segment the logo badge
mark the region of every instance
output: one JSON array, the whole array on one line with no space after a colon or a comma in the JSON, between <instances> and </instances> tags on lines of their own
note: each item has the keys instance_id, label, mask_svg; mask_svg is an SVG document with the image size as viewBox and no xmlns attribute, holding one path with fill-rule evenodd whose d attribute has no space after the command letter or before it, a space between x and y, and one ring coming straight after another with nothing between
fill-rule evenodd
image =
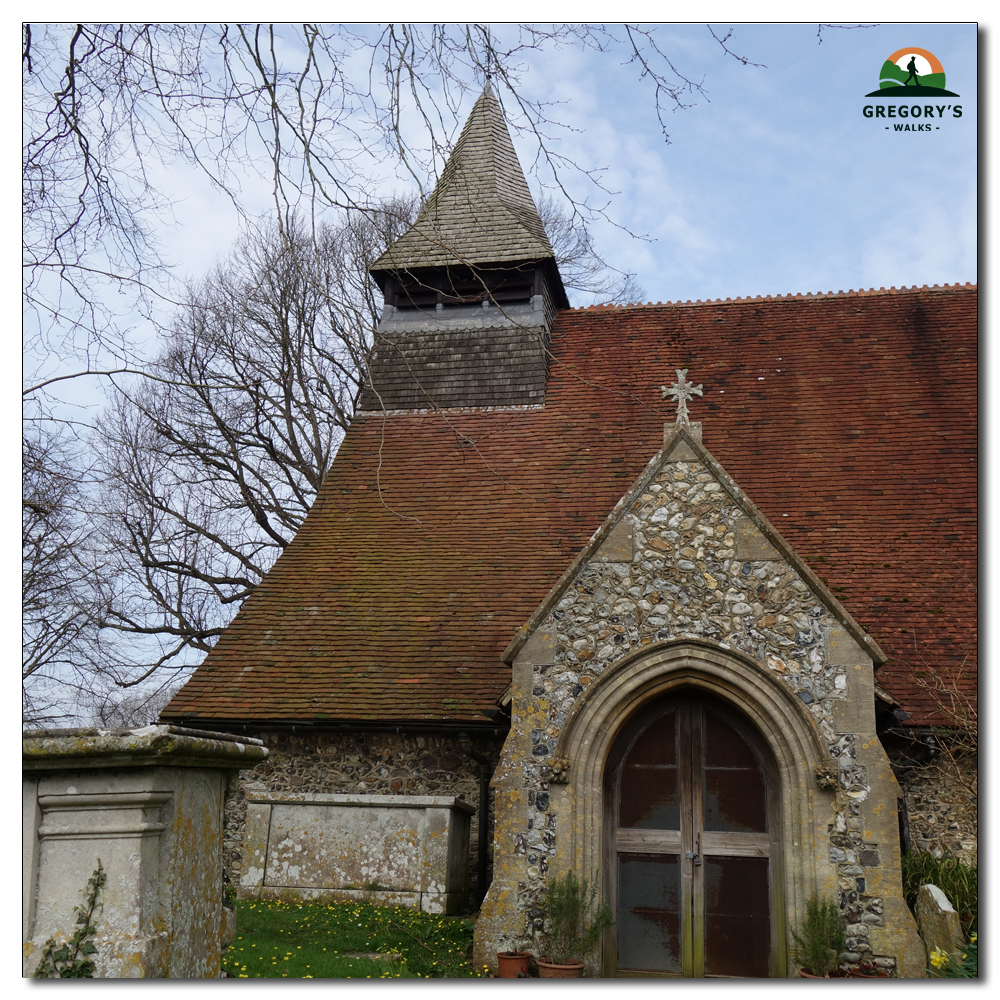
<instances>
[{"instance_id":1,"label":"logo badge","mask_svg":"<svg viewBox=\"0 0 1000 1000\"><path fill-rule=\"evenodd\" d=\"M945 88L945 74L943 66L934 54L923 48L902 48L890 55L885 61L880 72L879 89L864 96L894 99L909 97L954 97L961 96Z\"/></svg>"}]
</instances>

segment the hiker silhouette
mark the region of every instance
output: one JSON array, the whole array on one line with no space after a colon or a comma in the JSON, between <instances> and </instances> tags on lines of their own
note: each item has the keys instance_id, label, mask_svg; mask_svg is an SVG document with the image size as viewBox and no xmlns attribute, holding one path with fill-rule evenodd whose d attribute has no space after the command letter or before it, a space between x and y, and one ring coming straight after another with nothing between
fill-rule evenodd
<instances>
[{"instance_id":1,"label":"hiker silhouette","mask_svg":"<svg viewBox=\"0 0 1000 1000\"><path fill-rule=\"evenodd\" d=\"M913 80L915 85L919 85L917 79L918 74L915 60L915 56L912 56L906 68L910 75L904 83L904 86L908 86L911 79Z\"/></svg>"}]
</instances>

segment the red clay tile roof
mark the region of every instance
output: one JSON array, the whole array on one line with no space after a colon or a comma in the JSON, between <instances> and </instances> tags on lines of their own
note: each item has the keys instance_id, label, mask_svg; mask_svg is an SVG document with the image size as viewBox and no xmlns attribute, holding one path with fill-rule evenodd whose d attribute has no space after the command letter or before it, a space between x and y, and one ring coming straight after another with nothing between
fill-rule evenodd
<instances>
[{"instance_id":1,"label":"red clay tile roof","mask_svg":"<svg viewBox=\"0 0 1000 1000\"><path fill-rule=\"evenodd\" d=\"M362 417L353 422L317 501L298 535L164 715L172 718L397 721L482 719L509 683L510 671L499 659L503 649L662 443L663 425L675 415L658 390L682 366L706 393L691 404L691 419L703 421L704 444L890 657L877 680L920 723L932 720L934 706L916 673L924 670L975 694L977 626L977 292L974 286L929 288L702 303L570 310L560 313L553 332L552 363L544 408Z\"/></svg>"}]
</instances>

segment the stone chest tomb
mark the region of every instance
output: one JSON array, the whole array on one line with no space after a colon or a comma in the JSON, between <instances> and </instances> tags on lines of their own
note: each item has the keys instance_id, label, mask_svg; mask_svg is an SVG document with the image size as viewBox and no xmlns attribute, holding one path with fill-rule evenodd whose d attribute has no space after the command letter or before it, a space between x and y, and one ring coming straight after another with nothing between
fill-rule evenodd
<instances>
[{"instance_id":1,"label":"stone chest tomb","mask_svg":"<svg viewBox=\"0 0 1000 1000\"><path fill-rule=\"evenodd\" d=\"M456 798L444 796L356 795L275 795L249 798L243 848L247 861L240 883L242 897L268 899L366 900L379 905L402 905L432 913L456 913L469 902L469 817L474 808Z\"/></svg>"}]
</instances>

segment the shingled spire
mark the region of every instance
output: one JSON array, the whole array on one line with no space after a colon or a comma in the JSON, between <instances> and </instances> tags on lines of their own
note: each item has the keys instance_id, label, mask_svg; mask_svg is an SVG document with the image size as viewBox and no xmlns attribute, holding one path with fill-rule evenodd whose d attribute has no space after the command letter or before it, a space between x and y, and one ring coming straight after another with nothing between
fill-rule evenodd
<instances>
[{"instance_id":1,"label":"shingled spire","mask_svg":"<svg viewBox=\"0 0 1000 1000\"><path fill-rule=\"evenodd\" d=\"M435 188L414 225L379 258L370 271L385 296L385 308L377 333L375 354L361 411L538 405L544 401L549 331L556 309L569 306L551 246L517 158L499 102L488 86L475 104Z\"/></svg>"},{"instance_id":2,"label":"shingled spire","mask_svg":"<svg viewBox=\"0 0 1000 1000\"><path fill-rule=\"evenodd\" d=\"M438 265L479 265L555 257L520 166L499 103L492 91L487 87L477 101L446 164L439 181L412 228L393 244L372 266L372 274Z\"/></svg>"}]
</instances>

